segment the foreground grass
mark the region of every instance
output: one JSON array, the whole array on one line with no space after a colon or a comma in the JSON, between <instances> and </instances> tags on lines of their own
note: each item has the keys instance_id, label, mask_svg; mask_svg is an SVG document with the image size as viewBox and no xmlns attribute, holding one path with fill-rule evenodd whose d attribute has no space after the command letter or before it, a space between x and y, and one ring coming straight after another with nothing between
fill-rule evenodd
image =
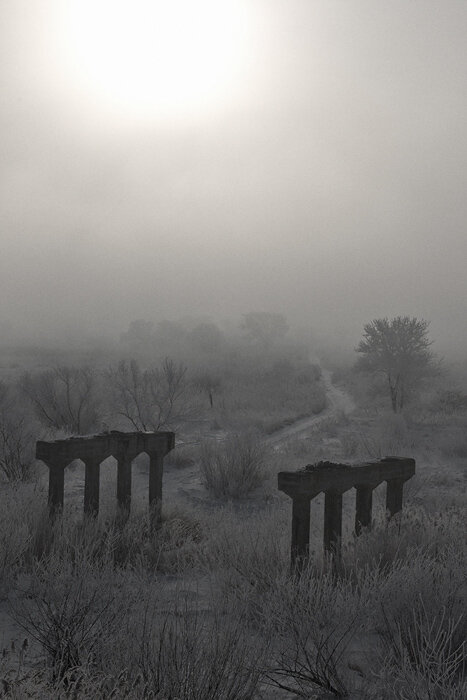
<instances>
[{"instance_id":1,"label":"foreground grass","mask_svg":"<svg viewBox=\"0 0 467 700\"><path fill-rule=\"evenodd\" d=\"M0 668L1 687L4 697L224 699L272 698L282 691L304 698L329 696L361 698L436 698L454 700L465 696L466 592L465 588L466 550L463 534L463 511L457 506L429 511L419 505L409 503L401 517L388 524L380 517L371 531L356 539L349 536L344 543L342 561L337 568L322 560L320 534L312 533L310 564L298 581L289 573L289 503L278 498L269 504L257 500L241 505L223 504L211 510L177 508L167 511L161 529L152 532L145 516L132 516L124 526L112 520L82 523L65 520L50 524L39 504L45 501L25 486L3 489L0 531L0 577L3 612L8 613L17 646L5 648Z\"/></svg>"}]
</instances>

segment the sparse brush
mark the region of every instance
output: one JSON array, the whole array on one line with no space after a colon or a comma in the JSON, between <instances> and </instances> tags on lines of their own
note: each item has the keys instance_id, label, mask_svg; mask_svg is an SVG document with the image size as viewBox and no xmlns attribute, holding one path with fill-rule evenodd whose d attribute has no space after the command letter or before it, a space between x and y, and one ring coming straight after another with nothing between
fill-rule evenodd
<instances>
[{"instance_id":1,"label":"sparse brush","mask_svg":"<svg viewBox=\"0 0 467 700\"><path fill-rule=\"evenodd\" d=\"M460 556L465 556L465 547L463 535L463 515L460 509L452 508L436 513L429 513L421 506L411 506L405 508L397 517L388 521L384 513L380 513L378 518L374 518L372 529L367 529L358 537L354 536L344 543L342 549L342 557L338 565L339 576L357 580L361 571L375 571L386 577L397 567L408 565L414 566L419 557L432 558L436 559L452 548L456 548ZM409 579L411 574L407 572Z\"/></svg>"},{"instance_id":2,"label":"sparse brush","mask_svg":"<svg viewBox=\"0 0 467 700\"><path fill-rule=\"evenodd\" d=\"M0 380L0 477L10 482L21 481L27 481L33 476L35 463L34 457L35 437L37 433L37 425L29 413L21 403L19 398L13 387Z\"/></svg>"},{"instance_id":3,"label":"sparse brush","mask_svg":"<svg viewBox=\"0 0 467 700\"><path fill-rule=\"evenodd\" d=\"M240 498L247 495L267 480L268 473L266 468L267 450L263 443L254 435L246 433L242 434L232 435L223 442L205 441L201 444L201 476L204 486L217 498Z\"/></svg>"},{"instance_id":4,"label":"sparse brush","mask_svg":"<svg viewBox=\"0 0 467 700\"><path fill-rule=\"evenodd\" d=\"M146 585L139 589L131 608L123 611L120 628L109 633L102 641L92 659L72 669L53 685L54 697L91 697L104 700L109 697L118 698L165 700L170 697L185 700L252 700L258 687L268 642L250 631L247 620L235 611L214 608L209 611L202 610L179 590L172 591L176 601L175 606L169 611L163 608L163 590L154 581L150 587Z\"/></svg>"},{"instance_id":5,"label":"sparse brush","mask_svg":"<svg viewBox=\"0 0 467 700\"><path fill-rule=\"evenodd\" d=\"M277 580L268 593L257 604L261 608L265 633L275 639L275 650L266 674L270 684L304 698L314 697L318 689L324 690L336 697L347 697L349 681L345 655L351 639L358 633L362 625L362 608L358 595L348 583L340 582L330 573L316 573L312 564L302 570L300 577L287 576Z\"/></svg>"},{"instance_id":6,"label":"sparse brush","mask_svg":"<svg viewBox=\"0 0 467 700\"><path fill-rule=\"evenodd\" d=\"M453 652L461 649L467 637L467 618L465 614L467 591L465 578L466 562L465 553L453 547L447 547L444 551L435 555L420 551L414 554L410 561L396 563L381 582L375 607L380 609L380 620L375 616L379 631L383 638L391 642L398 627L406 634L405 640L407 644L415 643L415 635L422 632L417 642L421 644L428 639L428 628L423 629L429 618L433 622L439 621L439 629L444 629L444 634L450 636ZM390 620L392 625L387 627Z\"/></svg>"},{"instance_id":7,"label":"sparse brush","mask_svg":"<svg viewBox=\"0 0 467 700\"><path fill-rule=\"evenodd\" d=\"M176 608L170 613L157 613L157 602L153 601L145 607L143 618L137 624L132 637L134 641L128 662L133 675L136 668L144 684L151 689L154 698L179 698L185 700L200 698L207 700L251 700L258 686L267 641L250 632L246 618L231 610L224 612L215 609L207 614L180 598Z\"/></svg>"},{"instance_id":8,"label":"sparse brush","mask_svg":"<svg viewBox=\"0 0 467 700\"><path fill-rule=\"evenodd\" d=\"M45 493L39 489L34 488L32 484L3 484L1 488L0 529L0 595L6 595L9 587L14 579L20 572L28 569L31 558L31 550L34 546L34 538L38 528L38 524L43 521Z\"/></svg>"},{"instance_id":9,"label":"sparse brush","mask_svg":"<svg viewBox=\"0 0 467 700\"><path fill-rule=\"evenodd\" d=\"M210 516L206 529L207 534L199 553L199 564L216 583L215 587L224 600L233 600L236 606L247 607L253 615L256 597L267 591L274 582L289 570L289 512L274 505L260 509L256 506L254 510L242 509L237 510L229 504Z\"/></svg>"},{"instance_id":10,"label":"sparse brush","mask_svg":"<svg viewBox=\"0 0 467 700\"><path fill-rule=\"evenodd\" d=\"M11 605L11 614L19 626L32 638L37 641L47 654L52 674L52 680L60 679L72 670L90 661L97 652L97 648L103 637L111 633L117 624L123 608L123 601L116 602L115 586L109 586L109 581L100 573L96 576L95 572L88 568L79 572L70 567L62 568L62 562L50 560L44 565L38 565L32 577L28 591L19 592Z\"/></svg>"},{"instance_id":11,"label":"sparse brush","mask_svg":"<svg viewBox=\"0 0 467 700\"><path fill-rule=\"evenodd\" d=\"M461 612L457 619L444 607L437 611L427 610L421 595L416 606L403 622L399 621L395 624L384 612L385 626L385 665L392 667L394 673L406 681L407 689L414 687L424 687L426 697L435 697L437 692L444 692L446 698L448 690L452 691L460 684L464 685L466 660L465 621L465 613Z\"/></svg>"}]
</instances>

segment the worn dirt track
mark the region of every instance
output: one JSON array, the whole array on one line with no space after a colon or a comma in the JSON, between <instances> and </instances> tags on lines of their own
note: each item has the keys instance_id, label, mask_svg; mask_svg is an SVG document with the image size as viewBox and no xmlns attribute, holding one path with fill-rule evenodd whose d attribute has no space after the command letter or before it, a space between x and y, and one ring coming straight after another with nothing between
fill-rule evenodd
<instances>
[{"instance_id":1,"label":"worn dirt track","mask_svg":"<svg viewBox=\"0 0 467 700\"><path fill-rule=\"evenodd\" d=\"M328 369L322 369L322 374L323 380L326 390L327 405L326 409L319 414L309 416L298 421L277 431L267 438L266 442L271 445L276 447L282 442L293 436L297 436L308 431L311 428L317 425L322 421L341 412L348 414L355 410L355 405L351 397L344 391L333 384L331 373Z\"/></svg>"}]
</instances>

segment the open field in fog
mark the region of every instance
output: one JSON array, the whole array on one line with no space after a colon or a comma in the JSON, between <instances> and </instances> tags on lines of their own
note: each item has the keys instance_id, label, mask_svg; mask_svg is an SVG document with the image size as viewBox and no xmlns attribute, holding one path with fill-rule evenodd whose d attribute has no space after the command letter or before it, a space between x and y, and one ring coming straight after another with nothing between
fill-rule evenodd
<instances>
[{"instance_id":1,"label":"open field in fog","mask_svg":"<svg viewBox=\"0 0 467 700\"><path fill-rule=\"evenodd\" d=\"M44 700L458 700L467 698L466 661L467 611L467 352L467 167L467 2L463 0L133 0L0 0L0 466L0 698ZM74 438L72 460L46 442ZM307 498L319 488L308 527ZM309 466L305 474L277 475Z\"/></svg>"},{"instance_id":2,"label":"open field in fog","mask_svg":"<svg viewBox=\"0 0 467 700\"><path fill-rule=\"evenodd\" d=\"M46 515L46 469L38 464L27 480L1 484L0 541L0 624L3 653L0 676L5 697L119 698L248 699L345 697L372 700L383 698L462 698L465 691L465 581L466 413L462 406L445 405L445 376L399 414L390 412L385 395L371 395L362 378L346 367L320 368L290 346L258 362L252 351L238 352L226 375L219 372L212 407L207 394L189 390L190 416L178 419L177 447L165 460L162 528L151 531L146 512L148 465L144 455L133 464L132 514L124 526L115 520L116 461L111 458L101 466L101 506L99 520L81 524L84 467L79 461L66 469L64 518L51 526ZM352 533L355 510L353 489L344 494L342 559L336 568L322 558L323 496L311 503L310 561L299 582L290 577L291 500L277 490L277 471L297 469L320 460L365 461L391 454L416 458L417 474L404 488L404 512L388 524L384 513L385 486L374 491L373 529L356 540ZM321 411L317 411L316 396L321 396Z\"/></svg>"}]
</instances>

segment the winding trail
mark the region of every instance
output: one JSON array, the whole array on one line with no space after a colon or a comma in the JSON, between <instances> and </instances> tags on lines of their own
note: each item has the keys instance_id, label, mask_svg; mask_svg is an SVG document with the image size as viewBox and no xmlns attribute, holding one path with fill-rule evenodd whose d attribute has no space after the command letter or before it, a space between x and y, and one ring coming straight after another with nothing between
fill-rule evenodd
<instances>
[{"instance_id":1,"label":"winding trail","mask_svg":"<svg viewBox=\"0 0 467 700\"><path fill-rule=\"evenodd\" d=\"M308 416L278 430L263 440L275 450L279 450L281 444L291 438L305 434L325 420L341 412L349 415L356 407L354 401L345 391L335 386L332 382L332 375L330 371L322 368L322 377L326 392L327 406L320 414ZM192 502L202 503L206 507L212 507L212 501L201 483L199 465L195 464L191 467L179 470L169 468L164 475L164 493L169 499L176 495L186 498ZM227 433L220 431L216 434L210 434L211 439L224 440Z\"/></svg>"},{"instance_id":2,"label":"winding trail","mask_svg":"<svg viewBox=\"0 0 467 700\"><path fill-rule=\"evenodd\" d=\"M306 417L295 422L275 432L264 441L268 444L276 447L282 442L293 436L299 435L318 425L324 420L340 412L350 414L355 408L355 404L351 396L341 389L332 384L331 373L328 369L322 369L322 377L326 391L327 407L319 414Z\"/></svg>"}]
</instances>

